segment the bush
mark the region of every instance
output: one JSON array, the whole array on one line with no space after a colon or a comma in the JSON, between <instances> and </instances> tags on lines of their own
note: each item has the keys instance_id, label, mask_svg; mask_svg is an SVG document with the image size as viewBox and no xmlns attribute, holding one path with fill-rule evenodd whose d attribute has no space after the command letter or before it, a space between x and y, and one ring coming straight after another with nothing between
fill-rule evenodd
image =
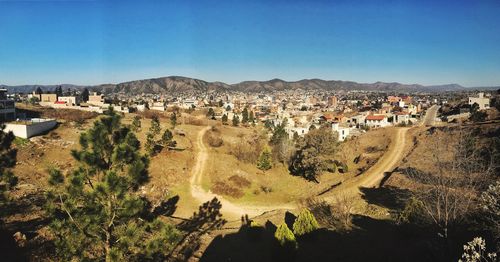
<instances>
[{"instance_id":1,"label":"bush","mask_svg":"<svg viewBox=\"0 0 500 262\"><path fill-rule=\"evenodd\" d=\"M293 225L293 233L298 236L301 236L309 233L319 228L319 225L314 216L308 209L303 209L295 221Z\"/></svg>"},{"instance_id":2,"label":"bush","mask_svg":"<svg viewBox=\"0 0 500 262\"><path fill-rule=\"evenodd\" d=\"M211 186L211 191L217 194L229 196L235 198L239 198L243 196L244 194L242 190L222 181L217 181Z\"/></svg>"},{"instance_id":3,"label":"bush","mask_svg":"<svg viewBox=\"0 0 500 262\"><path fill-rule=\"evenodd\" d=\"M236 186L241 188L248 187L251 185L251 182L247 179L243 177L236 175L232 175L228 180L234 184Z\"/></svg>"},{"instance_id":4,"label":"bush","mask_svg":"<svg viewBox=\"0 0 500 262\"><path fill-rule=\"evenodd\" d=\"M220 135L217 133L211 131L207 133L207 140L208 144L212 147L219 147L223 145L223 141Z\"/></svg>"},{"instance_id":5,"label":"bush","mask_svg":"<svg viewBox=\"0 0 500 262\"><path fill-rule=\"evenodd\" d=\"M293 233L288 227L286 224L287 223L283 223L278 226L278 227L274 235L277 240L278 240L279 244L283 247L296 249L298 246L296 240L296 239Z\"/></svg>"}]
</instances>

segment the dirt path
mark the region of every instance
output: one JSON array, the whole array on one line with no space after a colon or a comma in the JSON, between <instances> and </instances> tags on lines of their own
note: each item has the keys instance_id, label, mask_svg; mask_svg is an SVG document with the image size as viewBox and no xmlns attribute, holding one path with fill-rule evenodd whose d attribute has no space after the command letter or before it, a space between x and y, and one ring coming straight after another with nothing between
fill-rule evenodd
<instances>
[{"instance_id":1,"label":"dirt path","mask_svg":"<svg viewBox=\"0 0 500 262\"><path fill-rule=\"evenodd\" d=\"M203 142L203 136L210 127L206 127L199 132L197 137L196 144L198 151L197 159L195 164L190 182L191 192L192 196L201 203L206 202L216 197L220 200L222 207L221 212L227 217L239 217L246 214L251 217L259 215L265 212L279 209L290 210L297 208L295 204L288 204L267 206L247 205L236 204L229 201L222 196L213 193L209 191L205 191L202 187L202 178L205 171L205 165L208 160L209 156L207 148ZM392 140L388 150L381 158L378 162L362 175L358 177L350 179L331 192L341 192L345 194L359 194L359 187L372 187L377 186L384 176L384 172L392 171L393 169L403 156L406 142L406 133L409 128L398 128ZM324 198L327 202L333 200L335 196L331 195Z\"/></svg>"},{"instance_id":2,"label":"dirt path","mask_svg":"<svg viewBox=\"0 0 500 262\"><path fill-rule=\"evenodd\" d=\"M404 153L406 142L406 133L409 128L398 128L395 135L393 136L388 150L379 160L379 161L364 173L358 177L352 178L346 181L340 186L332 190L332 194L340 192L350 195L353 194L360 194L359 187L377 187L384 176L384 173L391 171L395 168L397 164L402 158ZM327 201L333 201L336 195L331 195L324 198Z\"/></svg>"},{"instance_id":3,"label":"dirt path","mask_svg":"<svg viewBox=\"0 0 500 262\"><path fill-rule=\"evenodd\" d=\"M192 196L201 203L209 201L215 197L221 202L222 206L221 212L223 213L225 217L240 217L245 214L249 215L251 217L259 215L265 212L280 209L295 209L295 205L290 204L267 206L258 206L254 205L250 206L237 204L232 203L220 195L215 194L209 191L205 191L202 187L202 178L205 171L205 165L209 157L207 149L203 142L203 135L211 128L207 127L199 131L196 142L196 146L198 149L198 153L196 162L192 172L190 183Z\"/></svg>"}]
</instances>

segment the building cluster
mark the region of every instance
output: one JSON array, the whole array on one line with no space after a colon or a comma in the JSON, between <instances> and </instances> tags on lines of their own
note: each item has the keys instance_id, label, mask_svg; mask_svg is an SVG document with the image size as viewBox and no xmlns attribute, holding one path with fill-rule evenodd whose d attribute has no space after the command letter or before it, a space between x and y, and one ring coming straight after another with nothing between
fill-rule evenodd
<instances>
[{"instance_id":1,"label":"building cluster","mask_svg":"<svg viewBox=\"0 0 500 262\"><path fill-rule=\"evenodd\" d=\"M286 90L264 93L214 92L198 95L169 95L155 94L129 95L123 93L106 96L93 92L84 98L81 93L74 93L66 95L60 95L53 93L33 92L24 99L36 99L40 105L55 108L65 108L101 112L110 107L119 112L127 113L146 110L165 111L170 107L198 110L209 107L213 109L215 119L227 118L230 123L233 118L237 117L241 120L244 109L252 114L255 124L283 125L291 138L295 136L305 136L311 129L327 126L338 135L338 140L342 141L351 136L355 136L370 128L379 128L398 125L410 125L418 122L426 108L433 104L440 104L447 103L448 95L438 94L416 94L412 96L365 91L346 91L340 90L335 92L302 90ZM6 92L2 92L0 98L0 117L7 119L14 119L16 111L12 112L14 102L6 99ZM480 92L478 97L469 97L469 104L477 103L480 109L489 108L489 99Z\"/></svg>"}]
</instances>

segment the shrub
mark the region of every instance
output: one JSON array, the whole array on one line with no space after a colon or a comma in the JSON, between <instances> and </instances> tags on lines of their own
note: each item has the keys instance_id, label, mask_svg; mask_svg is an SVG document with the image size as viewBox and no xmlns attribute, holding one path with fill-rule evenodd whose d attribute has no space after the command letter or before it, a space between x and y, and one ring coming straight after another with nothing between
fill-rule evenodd
<instances>
[{"instance_id":1,"label":"shrub","mask_svg":"<svg viewBox=\"0 0 500 262\"><path fill-rule=\"evenodd\" d=\"M215 194L219 194L229 196L235 198L239 198L243 196L244 194L242 190L238 188L234 187L229 184L222 181L217 181L211 186L211 191L215 193Z\"/></svg>"},{"instance_id":2,"label":"shrub","mask_svg":"<svg viewBox=\"0 0 500 262\"><path fill-rule=\"evenodd\" d=\"M219 147L223 145L223 141L221 137L218 133L211 131L207 133L207 140L208 144L212 147Z\"/></svg>"},{"instance_id":3,"label":"shrub","mask_svg":"<svg viewBox=\"0 0 500 262\"><path fill-rule=\"evenodd\" d=\"M298 245L297 244L296 239L293 233L288 227L286 224L287 223L283 223L278 226L278 227L274 235L277 240L282 247L286 247L295 249Z\"/></svg>"},{"instance_id":4,"label":"shrub","mask_svg":"<svg viewBox=\"0 0 500 262\"><path fill-rule=\"evenodd\" d=\"M251 182L247 179L241 176L235 175L232 176L228 179L236 186L241 188L244 187L249 187L251 184Z\"/></svg>"},{"instance_id":5,"label":"shrub","mask_svg":"<svg viewBox=\"0 0 500 262\"><path fill-rule=\"evenodd\" d=\"M319 228L319 225L314 216L308 209L303 209L295 221L293 225L293 231L295 235L300 236L307 234Z\"/></svg>"}]
</instances>

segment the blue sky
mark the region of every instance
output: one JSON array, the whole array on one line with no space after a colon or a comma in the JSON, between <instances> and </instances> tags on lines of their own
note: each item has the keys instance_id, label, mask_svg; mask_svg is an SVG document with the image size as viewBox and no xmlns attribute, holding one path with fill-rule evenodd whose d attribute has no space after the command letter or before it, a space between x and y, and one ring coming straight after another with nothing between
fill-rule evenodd
<instances>
[{"instance_id":1,"label":"blue sky","mask_svg":"<svg viewBox=\"0 0 500 262\"><path fill-rule=\"evenodd\" d=\"M0 0L0 83L12 85L25 84L56 84L63 83L86 84L114 83L132 80L173 75L181 75L211 81L234 83L246 80L266 80L274 78L293 80L312 78L351 80L360 82L393 81L405 83L435 84L458 83L467 86L481 86L500 85L500 0L402 1L308 1L304 0L254 1L146 1L86 1Z\"/></svg>"}]
</instances>

